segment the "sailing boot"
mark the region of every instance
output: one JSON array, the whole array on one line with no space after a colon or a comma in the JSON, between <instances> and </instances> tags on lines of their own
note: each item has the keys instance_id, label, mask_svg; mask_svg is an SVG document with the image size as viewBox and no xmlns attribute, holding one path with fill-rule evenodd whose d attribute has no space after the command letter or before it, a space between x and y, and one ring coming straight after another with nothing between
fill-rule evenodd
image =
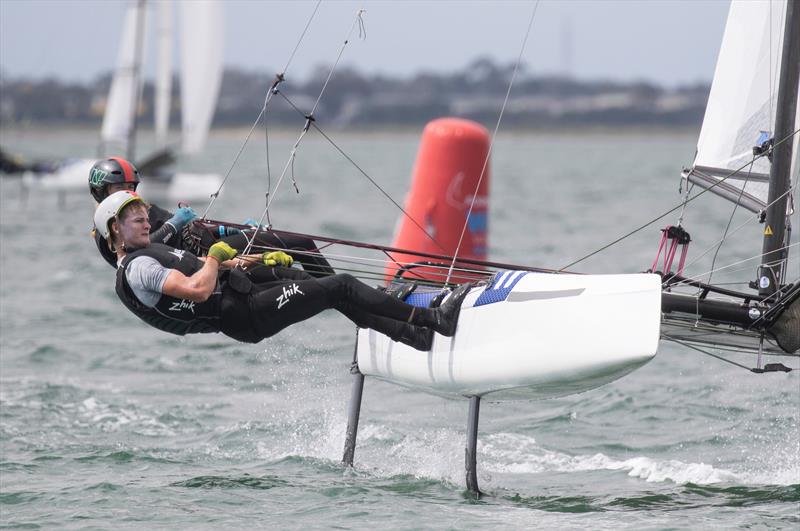
<instances>
[{"instance_id":1,"label":"sailing boot","mask_svg":"<svg viewBox=\"0 0 800 531\"><path fill-rule=\"evenodd\" d=\"M450 295L441 306L433 310L435 317L435 323L432 328L437 332L447 337L451 337L455 334L462 303L464 299L472 287L472 283L464 283L452 291Z\"/></svg>"},{"instance_id":2,"label":"sailing boot","mask_svg":"<svg viewBox=\"0 0 800 531\"><path fill-rule=\"evenodd\" d=\"M392 339L403 343L417 350L424 351L430 351L432 347L434 336L434 332L433 328L409 324L405 324L401 332L399 337Z\"/></svg>"}]
</instances>

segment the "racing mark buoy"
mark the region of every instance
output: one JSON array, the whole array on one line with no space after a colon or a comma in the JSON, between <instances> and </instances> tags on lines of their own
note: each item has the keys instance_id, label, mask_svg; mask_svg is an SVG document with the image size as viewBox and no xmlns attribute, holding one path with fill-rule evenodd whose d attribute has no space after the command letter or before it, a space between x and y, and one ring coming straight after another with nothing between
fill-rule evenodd
<instances>
[{"instance_id":1,"label":"racing mark buoy","mask_svg":"<svg viewBox=\"0 0 800 531\"><path fill-rule=\"evenodd\" d=\"M393 247L440 255L454 255L463 229L464 235L458 254L459 258L486 260L487 256L487 233L489 170L487 159L489 147L488 131L478 123L458 118L440 118L427 124L423 132L410 189L406 198L404 209L414 221L402 213L396 230ZM437 267L414 266L426 262L450 264L449 260L439 260L407 254L391 253L394 262L388 260L385 272L387 281L394 277L400 266L407 266L401 276L412 279L444 280L447 272ZM462 282L476 277L454 271L451 281ZM476 199L467 220L474 194ZM485 175L480 178L482 169Z\"/></svg>"}]
</instances>

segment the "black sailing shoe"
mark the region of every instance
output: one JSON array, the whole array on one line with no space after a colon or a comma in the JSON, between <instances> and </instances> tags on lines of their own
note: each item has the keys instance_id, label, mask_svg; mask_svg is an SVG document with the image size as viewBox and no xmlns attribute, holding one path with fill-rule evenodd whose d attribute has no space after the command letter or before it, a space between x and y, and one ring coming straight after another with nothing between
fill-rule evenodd
<instances>
[{"instance_id":1,"label":"black sailing shoe","mask_svg":"<svg viewBox=\"0 0 800 531\"><path fill-rule=\"evenodd\" d=\"M404 329L398 341L399 341L417 350L424 351L430 351L432 347L434 336L434 331L432 328L407 324Z\"/></svg>"},{"instance_id":2,"label":"black sailing shoe","mask_svg":"<svg viewBox=\"0 0 800 531\"><path fill-rule=\"evenodd\" d=\"M464 283L455 289L441 306L435 310L437 324L433 327L435 331L447 337L451 337L455 334L456 330L462 302L472 287L472 283Z\"/></svg>"}]
</instances>

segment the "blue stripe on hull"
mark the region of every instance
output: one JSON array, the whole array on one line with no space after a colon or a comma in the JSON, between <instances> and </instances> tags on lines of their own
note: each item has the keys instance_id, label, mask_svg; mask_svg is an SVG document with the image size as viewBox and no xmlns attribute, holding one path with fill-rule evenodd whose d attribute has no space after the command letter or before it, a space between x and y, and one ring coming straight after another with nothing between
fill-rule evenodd
<instances>
[{"instance_id":1,"label":"blue stripe on hull","mask_svg":"<svg viewBox=\"0 0 800 531\"><path fill-rule=\"evenodd\" d=\"M499 271L495 276L491 286L484 290L474 304L475 307L492 303L504 301L515 286L528 272L522 271Z\"/></svg>"}]
</instances>

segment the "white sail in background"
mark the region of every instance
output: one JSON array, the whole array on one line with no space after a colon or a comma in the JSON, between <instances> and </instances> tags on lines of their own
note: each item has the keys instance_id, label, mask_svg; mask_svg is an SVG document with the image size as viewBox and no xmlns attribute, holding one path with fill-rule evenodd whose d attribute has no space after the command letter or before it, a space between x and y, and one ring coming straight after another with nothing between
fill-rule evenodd
<instances>
[{"instance_id":1,"label":"white sail in background","mask_svg":"<svg viewBox=\"0 0 800 531\"><path fill-rule=\"evenodd\" d=\"M744 166L740 172L711 190L754 211L760 210L767 203L768 185L767 180L770 170L770 162L765 156L748 166L753 159L753 147L773 137L785 18L786 0L751 1L733 0L730 9L697 148L695 164L689 177L692 182L708 187Z\"/></svg>"},{"instance_id":2,"label":"white sail in background","mask_svg":"<svg viewBox=\"0 0 800 531\"><path fill-rule=\"evenodd\" d=\"M139 74L141 56L137 52L137 39L139 35L144 35L144 27L140 28L138 24L145 24L145 9L142 2L132 2L126 10L123 32L108 98L101 131L101 138L104 143L120 144L127 147L128 137L133 126L134 108L138 104L141 88L141 78Z\"/></svg>"},{"instance_id":3,"label":"white sail in background","mask_svg":"<svg viewBox=\"0 0 800 531\"><path fill-rule=\"evenodd\" d=\"M169 125L172 83L173 26L172 21L173 2L169 0L161 0L157 5L157 67L155 89L155 126L156 142L160 147L166 144Z\"/></svg>"},{"instance_id":4,"label":"white sail in background","mask_svg":"<svg viewBox=\"0 0 800 531\"><path fill-rule=\"evenodd\" d=\"M180 3L181 25L180 51L181 61L181 104L183 137L182 142L183 153L195 153L201 150L206 140L215 108L221 82L223 66L223 13L221 4L215 0L185 1Z\"/></svg>"}]
</instances>

